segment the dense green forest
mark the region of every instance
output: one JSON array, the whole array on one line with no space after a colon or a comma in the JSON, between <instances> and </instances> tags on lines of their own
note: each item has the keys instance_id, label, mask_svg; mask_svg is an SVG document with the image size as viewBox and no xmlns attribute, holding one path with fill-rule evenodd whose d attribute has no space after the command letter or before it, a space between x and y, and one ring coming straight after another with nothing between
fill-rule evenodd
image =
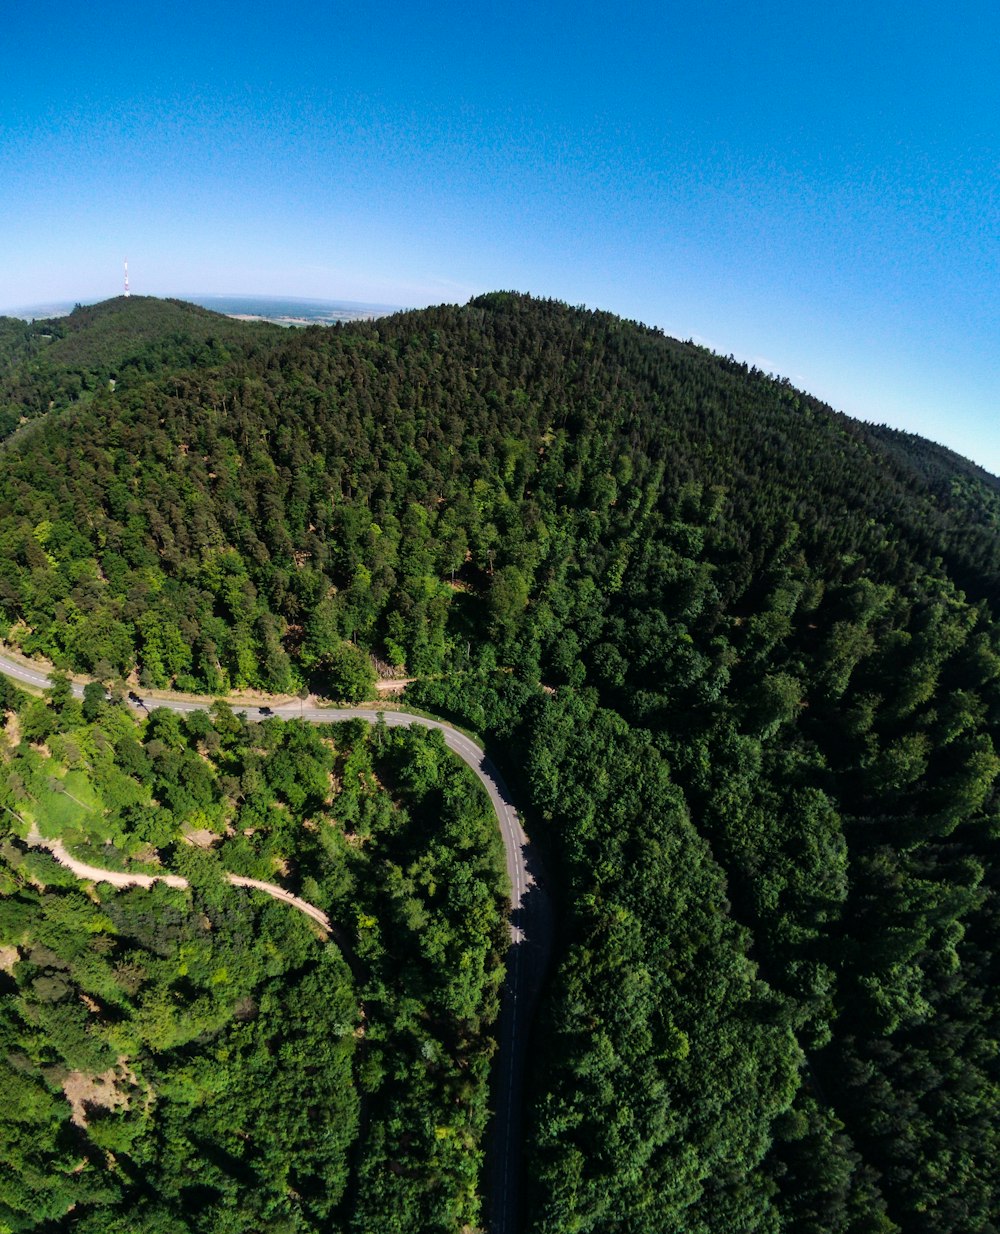
<instances>
[{"instance_id":1,"label":"dense green forest","mask_svg":"<svg viewBox=\"0 0 1000 1234\"><path fill-rule=\"evenodd\" d=\"M631 322L506 292L470 302L325 330L254 331L183 305L118 299L54 323L3 323L0 399L12 435L0 454L0 636L26 654L109 681L214 694L242 688L356 699L371 693L377 667L413 677L406 699L464 722L495 746L545 856L560 914L556 953L534 1039L526 1228L548 1234L761 1231L951 1234L998 1231L998 891L1000 667L1000 481L931 443L841 416L785 382ZM271 869L293 849L312 896L336 915L348 876L368 915L409 912L419 879L411 852L386 861L411 883L399 891L385 865L322 852L307 795L276 822L263 780L234 796L242 741L219 711L209 733L145 731L148 739L216 776L215 805L192 803L218 829L223 799L270 820L205 852L181 845L149 803L188 819L157 786L122 815L110 802L118 762L91 754L89 780L117 849L164 840L171 868ZM359 1136L361 1164L332 1165L330 1218L401 1229L461 1228L468 1211L412 1217L432 1194L453 1196L470 1157L435 1191L440 1146L412 1138L399 1102L444 1101L449 1076L383 1063L382 1111ZM442 952L422 957L423 978L396 954L379 971L392 996L469 1017L469 1079L481 1085L497 973L484 961L463 993ZM44 757L72 762L46 727L57 707L20 704L20 738L4 764L15 797ZM32 1048L7 1035L9 1057L65 1123L43 1030ZM63 1146L29 1165L65 1196L103 1178ZM46 919L45 894L17 872L47 858L10 849L16 921ZM263 727L297 777L319 739ZM130 1031L145 1083L184 1069ZM420 832L440 862L465 862L446 817ZM372 783L408 789L412 753L387 741L389 764ZM252 1051L243 1022L221 1020L209 1047ZM266 904L225 909L265 914L275 937L310 933ZM218 1195L201 1230L226 1230L227 1182L211 1174ZM178 1112L171 1136L200 1135L194 1114ZM15 1001L38 973L18 963ZM354 1068L356 1093L366 1093L355 1055L329 1064ZM374 760L371 735L343 739ZM281 971L311 981L313 958ZM483 1107L473 1102L471 1143L482 1133Z\"/></svg>"},{"instance_id":2,"label":"dense green forest","mask_svg":"<svg viewBox=\"0 0 1000 1234\"><path fill-rule=\"evenodd\" d=\"M140 724L99 690L78 703L59 682L44 700L6 692L0 801L10 827L0 847L0 1077L7 1099L0 1108L0 1230L199 1232L266 1230L290 1233L454 1230L477 1220L491 1042L502 956L503 864L491 811L475 781L429 730L375 729L358 722L318 729L295 721L248 725L223 704L185 718L160 708ZM33 824L94 864L128 871L180 873L190 888L92 888L26 841ZM279 881L327 911L335 927L331 942L304 916L260 893L227 884L226 872Z\"/></svg>"}]
</instances>

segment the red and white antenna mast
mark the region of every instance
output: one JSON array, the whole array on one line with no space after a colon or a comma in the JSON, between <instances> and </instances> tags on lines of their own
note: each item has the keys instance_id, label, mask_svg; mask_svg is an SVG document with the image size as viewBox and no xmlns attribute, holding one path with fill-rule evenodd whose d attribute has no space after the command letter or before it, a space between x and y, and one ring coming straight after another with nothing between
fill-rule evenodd
<instances>
[{"instance_id":1,"label":"red and white antenna mast","mask_svg":"<svg viewBox=\"0 0 1000 1234\"><path fill-rule=\"evenodd\" d=\"M124 295L127 299L130 295L128 269L128 263L126 258L124 264Z\"/></svg>"}]
</instances>

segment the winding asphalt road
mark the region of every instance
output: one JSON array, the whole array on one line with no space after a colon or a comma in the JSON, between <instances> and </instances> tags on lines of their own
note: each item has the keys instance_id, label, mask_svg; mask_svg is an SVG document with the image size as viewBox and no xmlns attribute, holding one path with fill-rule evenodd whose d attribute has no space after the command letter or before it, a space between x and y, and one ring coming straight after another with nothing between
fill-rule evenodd
<instances>
[{"instance_id":1,"label":"winding asphalt road","mask_svg":"<svg viewBox=\"0 0 1000 1234\"><path fill-rule=\"evenodd\" d=\"M504 847L511 888L510 911L511 936L498 1030L498 1048L493 1071L493 1120L488 1161L490 1234L515 1234L520 1224L524 1093L528 1042L533 1016L552 945L552 906L541 880L540 863L522 827L504 781L495 766L474 741L446 723L398 710L379 711L375 708L317 706L291 702L271 707L226 699L232 707L253 722L272 716L326 724L356 718L375 724L381 715L387 726L423 726L441 731L446 745L473 770L488 793L496 815ZM49 672L4 654L0 656L0 673L35 688L49 688ZM145 702L183 713L208 709L215 700L184 700L159 691L143 692L143 703L130 703L134 709L149 709ZM84 683L73 681L72 688L75 696L82 698Z\"/></svg>"}]
</instances>

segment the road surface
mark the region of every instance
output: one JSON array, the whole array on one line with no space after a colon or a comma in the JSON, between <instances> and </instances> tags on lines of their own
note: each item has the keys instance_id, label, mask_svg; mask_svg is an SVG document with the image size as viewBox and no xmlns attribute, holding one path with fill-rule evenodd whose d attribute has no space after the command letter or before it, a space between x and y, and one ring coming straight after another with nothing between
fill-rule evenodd
<instances>
[{"instance_id":1,"label":"road surface","mask_svg":"<svg viewBox=\"0 0 1000 1234\"><path fill-rule=\"evenodd\" d=\"M552 909L541 879L539 860L524 831L500 773L478 745L466 735L446 723L397 710L379 712L376 707L335 707L289 702L278 705L248 704L230 698L225 701L253 722L272 717L329 723L358 718L374 724L381 717L388 726L423 726L441 731L446 745L471 768L486 789L494 809L503 842L510 885L510 944L498 1028L498 1048L492 1077L494 1118L489 1139L488 1166L489 1234L515 1234L520 1224L525 1073L531 1024L552 944ZM151 710L161 706L181 713L208 709L216 699L192 700L157 691L142 691L141 701L129 700L133 709ZM6 653L0 655L0 673L35 688L49 688L49 672ZM82 698L84 683L78 679L71 682L74 695Z\"/></svg>"}]
</instances>

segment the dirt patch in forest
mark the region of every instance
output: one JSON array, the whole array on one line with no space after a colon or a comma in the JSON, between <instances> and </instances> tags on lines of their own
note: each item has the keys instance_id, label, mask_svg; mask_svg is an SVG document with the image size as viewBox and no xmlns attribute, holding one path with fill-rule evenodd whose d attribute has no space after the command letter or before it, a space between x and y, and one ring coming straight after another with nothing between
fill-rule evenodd
<instances>
[{"instance_id":1,"label":"dirt patch in forest","mask_svg":"<svg viewBox=\"0 0 1000 1234\"><path fill-rule=\"evenodd\" d=\"M0 946L0 970L4 971L13 976L15 966L21 957L17 946Z\"/></svg>"},{"instance_id":2,"label":"dirt patch in forest","mask_svg":"<svg viewBox=\"0 0 1000 1234\"><path fill-rule=\"evenodd\" d=\"M412 678L390 679L377 681L375 687L376 691L381 694L397 693L401 693L405 690L406 686L416 680L416 678Z\"/></svg>"},{"instance_id":3,"label":"dirt patch in forest","mask_svg":"<svg viewBox=\"0 0 1000 1234\"><path fill-rule=\"evenodd\" d=\"M62 1082L62 1089L72 1109L71 1122L82 1129L87 1127L87 1107L98 1107L109 1110L130 1108L130 1090L137 1088L139 1083L134 1071L129 1067L125 1058L121 1057L116 1065L100 1075L95 1076L79 1071L71 1071Z\"/></svg>"},{"instance_id":4,"label":"dirt patch in forest","mask_svg":"<svg viewBox=\"0 0 1000 1234\"><path fill-rule=\"evenodd\" d=\"M182 835L184 842L201 849L209 849L221 840L220 836L206 828L185 830Z\"/></svg>"},{"instance_id":5,"label":"dirt patch in forest","mask_svg":"<svg viewBox=\"0 0 1000 1234\"><path fill-rule=\"evenodd\" d=\"M8 710L5 714L4 730L13 749L21 743L21 730L19 718L15 712Z\"/></svg>"}]
</instances>

